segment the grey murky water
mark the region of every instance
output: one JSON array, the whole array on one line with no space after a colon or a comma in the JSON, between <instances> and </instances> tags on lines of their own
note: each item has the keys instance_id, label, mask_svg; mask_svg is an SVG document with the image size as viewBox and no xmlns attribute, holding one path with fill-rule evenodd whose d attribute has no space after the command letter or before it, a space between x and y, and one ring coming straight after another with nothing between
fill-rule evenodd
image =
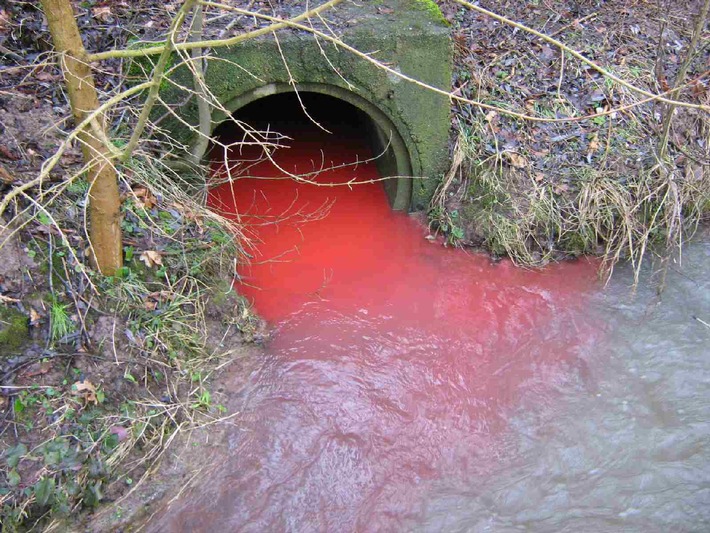
<instances>
[{"instance_id":1,"label":"grey murky water","mask_svg":"<svg viewBox=\"0 0 710 533\"><path fill-rule=\"evenodd\" d=\"M681 266L670 271L666 290L660 298L648 280L634 296L629 289L630 272L619 269L608 287L586 293L581 314L559 306L553 319L561 327L550 333L555 339L564 338L569 352L562 363L544 354L545 344L523 343L525 372L504 367L492 374L478 362L470 373L472 384L488 380L488 390L479 399L467 383L445 375L432 390L427 380L410 384L422 396L410 404L403 402L413 370L435 364L440 354L421 339L403 337L395 351L349 349L340 323L337 344L328 344L327 358L300 353L292 340L285 341L284 354L266 357L259 372L234 378L247 386L238 407L243 414L238 432L228 438L222 451L214 447L213 470L149 522L147 531L299 531L536 532L710 532L710 350L710 281L710 241L689 246ZM473 394L479 404L488 402L504 423L480 431L480 421L492 420L488 409L460 418ZM375 400L370 399L368 368L379 378ZM536 330L534 323L515 333L519 341ZM306 320L294 329L311 339ZM516 398L503 404L493 399L512 395ZM387 392L393 399L383 404L380 397ZM435 393L442 385L448 396L440 397ZM408 353L404 363L392 353ZM323 336L323 324L310 326ZM449 397L460 388L462 397ZM393 415L390 402L399 402ZM355 330L353 339L365 338ZM453 368L461 370L463 358Z\"/></svg>"},{"instance_id":2,"label":"grey murky water","mask_svg":"<svg viewBox=\"0 0 710 533\"><path fill-rule=\"evenodd\" d=\"M645 531L710 531L710 328L701 322L710 323L710 242L692 244L684 254L682 267L675 265L668 277L668 286L660 298L647 283L633 298L629 291L630 271L620 268L605 291L597 296L588 312L598 317L608 330L599 343L580 357L588 363L576 383L566 383L556 400L535 410L522 410L510 420L509 450L491 473L453 485L443 482L429 493L424 522L414 529L422 531Z\"/></svg>"}]
</instances>

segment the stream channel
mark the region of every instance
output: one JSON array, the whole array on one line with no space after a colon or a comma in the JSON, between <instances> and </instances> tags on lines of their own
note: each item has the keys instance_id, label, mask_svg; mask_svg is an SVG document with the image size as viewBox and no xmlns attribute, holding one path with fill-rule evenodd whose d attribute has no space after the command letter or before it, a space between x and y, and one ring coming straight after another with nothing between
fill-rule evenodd
<instances>
[{"instance_id":1,"label":"stream channel","mask_svg":"<svg viewBox=\"0 0 710 533\"><path fill-rule=\"evenodd\" d=\"M653 532L710 530L710 290L710 244L707 239L687 246L681 262L671 267L665 292L659 297L648 272L635 295L630 288L632 277L629 267L620 266L606 287L597 279L597 262L585 259L553 265L539 271L518 269L508 261L492 262L487 256L442 246L418 218L391 211L355 114L304 98L309 112L332 136L305 120L296 101L289 120L283 104L266 98L244 112L262 127L278 118L270 127L295 139L273 156L279 168L248 146L215 156L215 174L224 176L223 161L254 177L215 188L210 201L213 209L240 216L254 240L251 265L240 267L241 290L275 329L258 360L233 371L225 379L230 412L240 412L210 470L149 522L147 531L427 531ZM306 174L321 186L280 179L286 171Z\"/></svg>"}]
</instances>

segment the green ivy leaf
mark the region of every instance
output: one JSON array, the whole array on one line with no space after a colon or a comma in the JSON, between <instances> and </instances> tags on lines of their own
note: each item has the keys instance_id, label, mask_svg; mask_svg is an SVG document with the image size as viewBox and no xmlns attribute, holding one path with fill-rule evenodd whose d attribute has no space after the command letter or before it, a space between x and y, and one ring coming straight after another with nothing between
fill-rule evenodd
<instances>
[{"instance_id":1,"label":"green ivy leaf","mask_svg":"<svg viewBox=\"0 0 710 533\"><path fill-rule=\"evenodd\" d=\"M20 476L15 469L12 469L8 474L7 476L8 480L8 485L12 487L17 487L19 484L21 480Z\"/></svg>"},{"instance_id":2,"label":"green ivy leaf","mask_svg":"<svg viewBox=\"0 0 710 533\"><path fill-rule=\"evenodd\" d=\"M16 414L20 414L21 413L25 410L25 405L21 398L16 398L13 405L14 405L14 410Z\"/></svg>"},{"instance_id":3,"label":"green ivy leaf","mask_svg":"<svg viewBox=\"0 0 710 533\"><path fill-rule=\"evenodd\" d=\"M23 456L27 454L28 450L25 444L21 443L11 448L6 452L5 459L7 464L10 468L14 468L18 465L20 460Z\"/></svg>"},{"instance_id":4,"label":"green ivy leaf","mask_svg":"<svg viewBox=\"0 0 710 533\"><path fill-rule=\"evenodd\" d=\"M35 484L34 489L35 495L37 502L40 506L45 506L49 503L53 496L55 488L55 482L54 478L44 477Z\"/></svg>"},{"instance_id":5,"label":"green ivy leaf","mask_svg":"<svg viewBox=\"0 0 710 533\"><path fill-rule=\"evenodd\" d=\"M84 495L84 503L91 507L96 507L101 500L103 496L101 489L101 481L97 481L97 482L89 486L86 491Z\"/></svg>"},{"instance_id":6,"label":"green ivy leaf","mask_svg":"<svg viewBox=\"0 0 710 533\"><path fill-rule=\"evenodd\" d=\"M61 453L58 451L45 451L44 456L44 461L47 466L54 466L58 465L61 461Z\"/></svg>"},{"instance_id":7,"label":"green ivy leaf","mask_svg":"<svg viewBox=\"0 0 710 533\"><path fill-rule=\"evenodd\" d=\"M37 220L43 225L48 226L52 223L51 218L44 212L39 212L37 216Z\"/></svg>"}]
</instances>

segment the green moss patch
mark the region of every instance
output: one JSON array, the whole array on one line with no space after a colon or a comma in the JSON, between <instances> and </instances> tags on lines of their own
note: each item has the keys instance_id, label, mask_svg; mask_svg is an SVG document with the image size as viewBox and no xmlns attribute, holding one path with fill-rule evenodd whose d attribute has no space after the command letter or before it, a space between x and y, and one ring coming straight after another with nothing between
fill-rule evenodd
<instances>
[{"instance_id":1,"label":"green moss patch","mask_svg":"<svg viewBox=\"0 0 710 533\"><path fill-rule=\"evenodd\" d=\"M413 3L420 7L425 11L431 15L437 22L440 22L448 26L449 24L442 13L437 4L432 0L414 0Z\"/></svg>"},{"instance_id":2,"label":"green moss patch","mask_svg":"<svg viewBox=\"0 0 710 533\"><path fill-rule=\"evenodd\" d=\"M11 308L4 307L0 307L0 355L5 355L9 352L19 350L29 338L29 324L28 317L21 312Z\"/></svg>"}]
</instances>

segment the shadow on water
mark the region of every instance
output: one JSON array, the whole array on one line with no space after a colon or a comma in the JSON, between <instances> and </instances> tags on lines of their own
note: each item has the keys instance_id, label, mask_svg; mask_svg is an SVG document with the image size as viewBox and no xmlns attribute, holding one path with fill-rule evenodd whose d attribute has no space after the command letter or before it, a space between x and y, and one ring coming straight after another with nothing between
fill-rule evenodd
<instances>
[{"instance_id":1,"label":"shadow on water","mask_svg":"<svg viewBox=\"0 0 710 533\"><path fill-rule=\"evenodd\" d=\"M374 164L357 115L328 99L306 97L309 113L333 135L311 125L287 96L260 101L240 117L285 133L292 141L274 153L275 165L255 150L232 151L226 159L250 159L248 174L258 179L238 179L213 190L212 208L242 217L256 243L252 263L239 268L243 291L276 330L260 359L225 378L234 396L229 410L239 412L236 425L214 449L213 467L148 524L148 531L376 531L387 530L458 531L502 531L528 528L538 531L699 530L708 522L710 471L708 456L708 362L704 351L710 331L687 315L710 316L707 280L709 246L697 245L689 261L706 269L687 279L676 274L663 303L654 306L650 292L629 302L623 275L605 292L596 280L595 262L582 260L531 272L432 242L420 220L390 210ZM309 173L310 185L282 178L286 173ZM223 154L215 153L215 176L223 175ZM222 139L240 138L224 130Z\"/></svg>"}]
</instances>

